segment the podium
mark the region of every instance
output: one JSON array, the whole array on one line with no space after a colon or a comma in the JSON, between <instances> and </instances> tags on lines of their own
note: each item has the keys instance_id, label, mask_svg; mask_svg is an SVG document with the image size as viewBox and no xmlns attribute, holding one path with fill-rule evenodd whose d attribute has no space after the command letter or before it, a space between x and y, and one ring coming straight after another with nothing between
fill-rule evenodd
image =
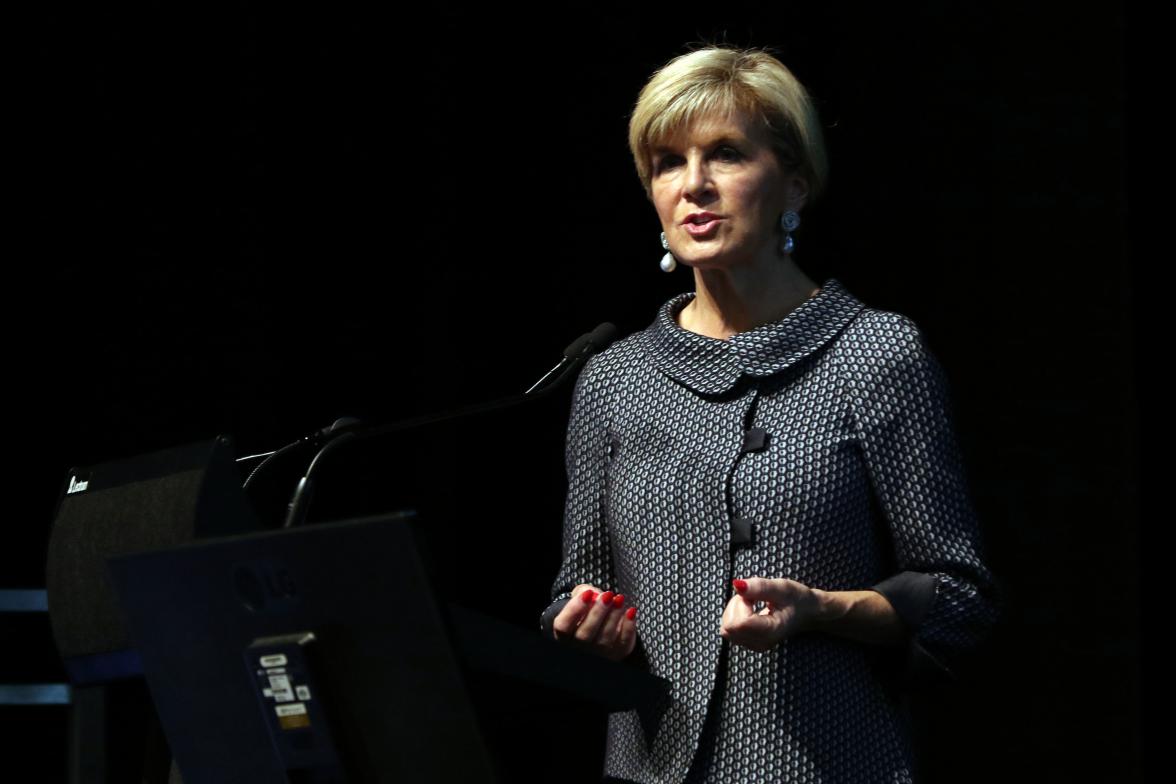
<instances>
[{"instance_id":1,"label":"podium","mask_svg":"<svg viewBox=\"0 0 1176 784\"><path fill-rule=\"evenodd\" d=\"M527 770L526 740L511 732L525 709L530 719L635 709L657 716L668 698L667 682L631 664L610 662L463 606L438 599L419 546L423 521L410 509L383 515L277 531L247 531L137 549L122 538L116 552L93 552L108 564L107 585L87 591L58 584L49 609L67 619L87 615L79 605L108 589L117 602L131 660L138 663L169 747L185 784L432 781L501 782L559 777L561 781L600 781L601 770ZM94 662L119 651L79 655L66 658ZM86 529L65 527L58 538L82 536ZM207 472L223 496L223 471ZM63 547L58 550L75 554L86 549Z\"/></svg>"}]
</instances>

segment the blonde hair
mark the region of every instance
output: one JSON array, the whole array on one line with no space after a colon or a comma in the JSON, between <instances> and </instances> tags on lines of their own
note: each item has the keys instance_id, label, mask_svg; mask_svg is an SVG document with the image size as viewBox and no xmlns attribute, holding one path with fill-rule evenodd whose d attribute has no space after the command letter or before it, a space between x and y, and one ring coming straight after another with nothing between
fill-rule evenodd
<instances>
[{"instance_id":1,"label":"blonde hair","mask_svg":"<svg viewBox=\"0 0 1176 784\"><path fill-rule=\"evenodd\" d=\"M655 73L641 90L629 121L629 147L647 197L652 201L652 150L698 120L742 115L759 124L771 138L773 147L784 169L795 173L807 182L809 203L824 190L827 177L827 163L822 133L816 110L805 88L779 60L764 50L709 46L674 58Z\"/></svg>"}]
</instances>

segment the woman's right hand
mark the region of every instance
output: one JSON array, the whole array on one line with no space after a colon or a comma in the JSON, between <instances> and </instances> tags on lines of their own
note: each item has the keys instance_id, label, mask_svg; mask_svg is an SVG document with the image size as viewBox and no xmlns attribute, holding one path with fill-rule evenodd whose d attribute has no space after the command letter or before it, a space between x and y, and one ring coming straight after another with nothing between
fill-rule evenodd
<instances>
[{"instance_id":1,"label":"woman's right hand","mask_svg":"<svg viewBox=\"0 0 1176 784\"><path fill-rule=\"evenodd\" d=\"M614 661L621 661L633 651L636 641L635 606L623 610L624 596L607 592L603 594L593 585L581 584L573 588L572 597L552 622L554 639L585 649Z\"/></svg>"}]
</instances>

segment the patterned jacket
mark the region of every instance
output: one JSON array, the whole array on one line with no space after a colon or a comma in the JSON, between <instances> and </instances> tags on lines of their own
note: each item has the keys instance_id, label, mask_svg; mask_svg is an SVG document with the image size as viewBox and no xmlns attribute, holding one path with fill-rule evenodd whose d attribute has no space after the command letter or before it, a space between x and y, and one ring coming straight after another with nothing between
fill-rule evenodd
<instances>
[{"instance_id":1,"label":"patterned jacket","mask_svg":"<svg viewBox=\"0 0 1176 784\"><path fill-rule=\"evenodd\" d=\"M638 782L911 782L912 752L905 714L887 673L887 649L815 631L790 637L766 653L731 644L718 634L733 577L787 577L827 591L874 589L887 597L908 629L907 672L931 669L950 672L954 659L984 637L999 613L999 590L982 559L981 539L954 430L945 373L908 316L866 307L833 277L814 295L782 319L720 341L679 327L675 316L695 295L688 291L666 302L649 328L618 341L588 362L576 384L567 433L567 484L562 561L540 628L550 637L552 621L580 582L624 594L637 609L638 648L627 661L669 680L672 694L657 710L611 713L604 772Z\"/></svg>"}]
</instances>

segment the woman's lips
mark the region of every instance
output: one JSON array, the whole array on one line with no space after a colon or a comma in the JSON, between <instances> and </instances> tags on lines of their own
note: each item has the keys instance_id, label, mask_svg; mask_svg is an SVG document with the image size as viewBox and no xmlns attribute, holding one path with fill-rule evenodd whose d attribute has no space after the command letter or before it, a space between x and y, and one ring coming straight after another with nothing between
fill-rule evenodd
<instances>
[{"instance_id":1,"label":"woman's lips","mask_svg":"<svg viewBox=\"0 0 1176 784\"><path fill-rule=\"evenodd\" d=\"M716 231L719 224L723 219L721 218L713 218L704 223L685 223L683 225L688 234L694 237L704 237L709 235Z\"/></svg>"}]
</instances>

